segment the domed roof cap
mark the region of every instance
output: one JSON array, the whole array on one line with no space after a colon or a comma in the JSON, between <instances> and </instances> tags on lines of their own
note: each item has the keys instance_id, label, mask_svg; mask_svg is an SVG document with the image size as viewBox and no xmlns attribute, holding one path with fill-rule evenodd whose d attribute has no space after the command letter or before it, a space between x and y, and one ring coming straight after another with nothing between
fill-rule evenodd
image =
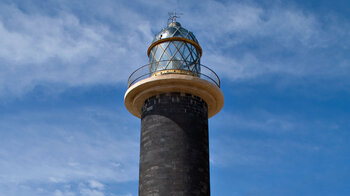
<instances>
[{"instance_id":1,"label":"domed roof cap","mask_svg":"<svg viewBox=\"0 0 350 196\"><path fill-rule=\"evenodd\" d=\"M152 42L153 43L159 40L167 38L175 37L179 37L188 39L197 43L198 44L199 44L197 39L196 38L193 34L193 33L186 29L182 27L180 23L175 21L170 23L169 23L167 27L163 29L157 34Z\"/></svg>"}]
</instances>

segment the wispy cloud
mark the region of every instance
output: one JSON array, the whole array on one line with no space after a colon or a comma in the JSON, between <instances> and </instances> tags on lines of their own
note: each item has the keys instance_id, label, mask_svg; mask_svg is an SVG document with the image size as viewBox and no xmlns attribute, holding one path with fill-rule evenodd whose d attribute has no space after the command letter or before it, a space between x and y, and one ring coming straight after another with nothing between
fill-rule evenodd
<instances>
[{"instance_id":1,"label":"wispy cloud","mask_svg":"<svg viewBox=\"0 0 350 196\"><path fill-rule=\"evenodd\" d=\"M290 114L273 113L261 110L250 110L242 113L224 112L211 124L212 137L211 150L211 163L216 167L237 167L241 166L259 168L263 170L274 165L288 165L289 157L294 157L293 161L298 162L300 157L306 156L317 155L321 153L330 154L338 149L344 150L345 139L339 140L338 136L343 134L346 138L348 126L343 120L331 119L324 121L321 119L310 117L306 119L303 117ZM326 138L322 137L325 134L329 136Z\"/></svg>"},{"instance_id":2,"label":"wispy cloud","mask_svg":"<svg viewBox=\"0 0 350 196\"><path fill-rule=\"evenodd\" d=\"M54 111L54 113L40 112L21 113L13 116L9 115L0 119L1 140L0 151L1 156L0 163L1 167L0 186L22 185L26 185L30 187L34 184L62 184L77 183L82 181L86 183L87 188L81 189L82 195L97 195L103 192L105 187L101 182L119 183L137 180L138 162L138 152L137 127L133 128L128 119L114 112L99 108L82 108L75 110ZM110 123L110 119L119 119L114 123ZM60 190L56 194L67 194ZM135 132L129 132L135 128ZM52 119L59 119L58 121Z\"/></svg>"},{"instance_id":3,"label":"wispy cloud","mask_svg":"<svg viewBox=\"0 0 350 196\"><path fill-rule=\"evenodd\" d=\"M75 196L76 194L72 192L68 191L55 190L54 195L55 196Z\"/></svg>"},{"instance_id":4,"label":"wispy cloud","mask_svg":"<svg viewBox=\"0 0 350 196\"><path fill-rule=\"evenodd\" d=\"M0 47L1 70L0 75L0 95L4 95L4 93L17 94L22 94L41 83L56 83L70 86L106 83L124 82L131 71L145 62L139 59L146 59L145 50L140 50L145 47L143 37L145 36L152 39L148 21L142 22L141 17L133 28L122 27L125 25L120 23L114 24L109 24L99 21L85 22L75 14L72 13L67 10L62 10L56 15L48 15L42 12L37 13L25 12L14 5L1 5L0 24L0 42L2 43ZM120 10L125 9L120 6ZM135 11L134 15L139 15ZM113 16L118 18L118 14ZM122 12L127 12L127 9Z\"/></svg>"},{"instance_id":5,"label":"wispy cloud","mask_svg":"<svg viewBox=\"0 0 350 196\"><path fill-rule=\"evenodd\" d=\"M91 188L95 188L101 190L105 189L104 188L104 185L101 183L95 180L90 180L89 183Z\"/></svg>"},{"instance_id":6,"label":"wispy cloud","mask_svg":"<svg viewBox=\"0 0 350 196\"><path fill-rule=\"evenodd\" d=\"M100 186L104 186L102 184L96 181L95 180L92 184L91 182L90 180L90 184L87 188L85 184L81 184L79 185L80 193L83 196L105 196L105 195L102 190L104 189ZM96 186L97 184L97 188Z\"/></svg>"},{"instance_id":7,"label":"wispy cloud","mask_svg":"<svg viewBox=\"0 0 350 196\"><path fill-rule=\"evenodd\" d=\"M72 86L125 82L129 74L139 66L148 62L145 52L154 34L164 26L166 18L158 17L166 14L159 13L155 16L152 10L166 10L169 4L160 2L146 3L138 2L143 8L141 13L137 7L126 6L125 2L109 2L97 4L89 1L79 6L91 14L84 15L72 10L71 6L78 6L67 1L63 1L57 5L58 11L50 15L38 9L24 11L15 5L1 5L0 24L0 58L2 59L0 76L0 95L11 94L24 94L40 83L55 83ZM182 9L185 14L180 20L186 28L195 32L204 50L203 63L209 65L223 77L235 80L253 78L260 75L275 73L284 73L294 75L322 75L331 73L337 75L349 72L349 63L345 57L349 34L350 25L328 12L323 16L291 6L286 6L279 4L269 7L264 7L256 3L204 1L199 4L192 2L183 2L179 4L174 1L173 4ZM335 51L338 56L329 56L326 51Z\"/></svg>"},{"instance_id":8,"label":"wispy cloud","mask_svg":"<svg viewBox=\"0 0 350 196\"><path fill-rule=\"evenodd\" d=\"M195 9L194 14L186 18L192 26L199 40L203 40L202 45L204 49L203 59L203 63L213 67L218 72L221 77L227 78L232 80L243 79L248 79L267 74L286 74L294 76L346 77L345 73L349 73L349 62L347 62L348 47L347 46L350 42L349 35L350 25L349 21L345 21L332 13L324 13L320 15L309 10L304 10L297 6L286 6L278 3L271 6L265 7L261 6L257 3L246 3L206 1L197 6L201 8ZM203 12L208 16L204 21L202 18Z\"/></svg>"}]
</instances>

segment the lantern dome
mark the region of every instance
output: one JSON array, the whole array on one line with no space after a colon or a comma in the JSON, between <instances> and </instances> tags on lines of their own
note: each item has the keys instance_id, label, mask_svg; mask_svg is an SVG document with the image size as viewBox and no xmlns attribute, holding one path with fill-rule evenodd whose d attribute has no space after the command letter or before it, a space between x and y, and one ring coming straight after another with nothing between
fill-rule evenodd
<instances>
[{"instance_id":1,"label":"lantern dome","mask_svg":"<svg viewBox=\"0 0 350 196\"><path fill-rule=\"evenodd\" d=\"M174 21L169 23L167 27L161 30L155 37L151 45L148 50L149 62L149 66L151 73L158 74L173 73L177 73L194 75L198 75L200 72L200 58L202 54L202 50L196 38L193 33L186 29L182 27L179 22Z\"/></svg>"},{"instance_id":2,"label":"lantern dome","mask_svg":"<svg viewBox=\"0 0 350 196\"><path fill-rule=\"evenodd\" d=\"M169 23L167 28L162 29L157 35L156 33L154 40L151 42L153 43L161 39L163 39L173 37L180 37L188 39L193 41L197 43L198 45L198 41L196 38L193 33L186 29L182 27L180 23L178 22L173 22Z\"/></svg>"}]
</instances>

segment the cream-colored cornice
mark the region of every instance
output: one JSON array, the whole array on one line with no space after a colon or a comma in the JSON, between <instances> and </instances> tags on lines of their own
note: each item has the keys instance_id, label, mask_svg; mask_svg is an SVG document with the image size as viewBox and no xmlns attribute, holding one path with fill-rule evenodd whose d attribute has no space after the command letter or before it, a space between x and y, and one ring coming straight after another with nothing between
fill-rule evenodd
<instances>
[{"instance_id":1,"label":"cream-colored cornice","mask_svg":"<svg viewBox=\"0 0 350 196\"><path fill-rule=\"evenodd\" d=\"M213 116L219 112L222 108L224 104L224 97L222 92L219 87L212 83L208 81L195 76L179 74L167 74L165 75L153 76L140 81L130 86L125 94L124 98L124 102L127 110L135 116L141 119L141 109L145 102L145 100L152 96L163 93L176 92L188 93L200 97L207 103L208 107L208 116L209 118Z\"/></svg>"}]
</instances>

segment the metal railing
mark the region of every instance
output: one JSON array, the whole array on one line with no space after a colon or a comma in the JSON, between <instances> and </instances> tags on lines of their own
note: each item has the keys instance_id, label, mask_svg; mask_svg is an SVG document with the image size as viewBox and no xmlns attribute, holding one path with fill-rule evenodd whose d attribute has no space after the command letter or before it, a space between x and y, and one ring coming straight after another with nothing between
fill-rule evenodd
<instances>
[{"instance_id":1,"label":"metal railing","mask_svg":"<svg viewBox=\"0 0 350 196\"><path fill-rule=\"evenodd\" d=\"M205 65L199 64L200 66L200 72L198 73L193 72L185 70L183 70L188 72L172 73L166 73L160 75L169 74L183 74L192 75L206 80L214 84L220 88L220 79L216 73L211 69ZM139 81L150 77L158 72L169 70L174 70L174 68L164 69L155 71L151 71L150 66L153 64L147 64L142 66L137 69L129 76L128 81L128 88L134 84Z\"/></svg>"}]
</instances>

